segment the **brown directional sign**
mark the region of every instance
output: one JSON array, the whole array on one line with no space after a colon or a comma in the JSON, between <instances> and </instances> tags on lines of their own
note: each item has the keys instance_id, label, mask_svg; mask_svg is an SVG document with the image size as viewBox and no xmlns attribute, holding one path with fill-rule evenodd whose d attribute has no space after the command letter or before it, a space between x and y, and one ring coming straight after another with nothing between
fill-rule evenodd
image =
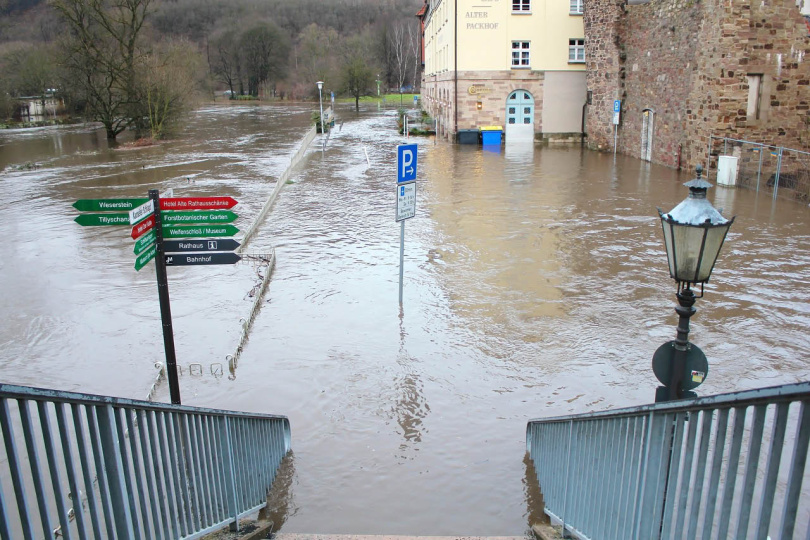
<instances>
[{"instance_id":1,"label":"brown directional sign","mask_svg":"<svg viewBox=\"0 0 810 540\"><path fill-rule=\"evenodd\" d=\"M240 256L230 252L218 253L178 254L165 255L165 262L167 266L196 265L210 265L233 264L241 260Z\"/></svg>"}]
</instances>

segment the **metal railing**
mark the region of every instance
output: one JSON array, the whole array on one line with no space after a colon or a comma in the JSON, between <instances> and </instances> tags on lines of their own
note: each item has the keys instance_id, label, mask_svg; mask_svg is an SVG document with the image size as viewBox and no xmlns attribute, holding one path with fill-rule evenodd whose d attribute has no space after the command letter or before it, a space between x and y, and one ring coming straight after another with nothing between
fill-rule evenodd
<instances>
[{"instance_id":1,"label":"metal railing","mask_svg":"<svg viewBox=\"0 0 810 540\"><path fill-rule=\"evenodd\" d=\"M716 539L735 538L774 539L805 538L809 531L810 495L802 480L810 474L806 467L810 427L810 382L618 410L529 421L527 429L527 449L536 471L548 515L575 537L597 539Z\"/></svg>"},{"instance_id":2,"label":"metal railing","mask_svg":"<svg viewBox=\"0 0 810 540\"><path fill-rule=\"evenodd\" d=\"M223 411L7 385L0 385L0 423L4 445L0 453L0 538L43 538L194 539L229 525L237 527L239 519L266 506L266 497L281 461L290 449L290 426L286 417Z\"/></svg>"},{"instance_id":3,"label":"metal railing","mask_svg":"<svg viewBox=\"0 0 810 540\"><path fill-rule=\"evenodd\" d=\"M772 189L772 195L775 200L781 188L787 196L802 200L810 200L810 152L784 147L773 146L757 142L710 135L707 156L707 164L709 171L706 179L710 179L712 168L717 173L718 160L720 155L729 155L737 158L737 185L758 191L764 188Z\"/></svg>"}]
</instances>

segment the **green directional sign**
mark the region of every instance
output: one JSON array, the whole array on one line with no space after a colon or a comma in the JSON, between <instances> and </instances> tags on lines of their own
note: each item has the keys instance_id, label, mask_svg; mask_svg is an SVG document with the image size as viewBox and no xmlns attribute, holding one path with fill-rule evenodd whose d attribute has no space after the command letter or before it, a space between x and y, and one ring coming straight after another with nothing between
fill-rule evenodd
<instances>
[{"instance_id":1,"label":"green directional sign","mask_svg":"<svg viewBox=\"0 0 810 540\"><path fill-rule=\"evenodd\" d=\"M230 223L236 220L238 215L231 211L198 211L178 212L170 211L168 212L161 212L162 222L167 225L174 224L189 224L212 223L220 223L225 224Z\"/></svg>"},{"instance_id":2,"label":"green directional sign","mask_svg":"<svg viewBox=\"0 0 810 540\"><path fill-rule=\"evenodd\" d=\"M132 199L84 199L76 201L73 205L75 209L80 211L101 212L129 211L147 202L150 199L144 198L134 198Z\"/></svg>"},{"instance_id":3,"label":"green directional sign","mask_svg":"<svg viewBox=\"0 0 810 540\"><path fill-rule=\"evenodd\" d=\"M200 237L227 237L235 235L240 230L232 225L208 225L190 226L172 225L163 227L163 234L164 238L177 238Z\"/></svg>"},{"instance_id":4,"label":"green directional sign","mask_svg":"<svg viewBox=\"0 0 810 540\"><path fill-rule=\"evenodd\" d=\"M136 258L135 266L135 270L138 271L142 268L156 256L157 246L153 244L152 246L142 253Z\"/></svg>"},{"instance_id":5,"label":"green directional sign","mask_svg":"<svg viewBox=\"0 0 810 540\"><path fill-rule=\"evenodd\" d=\"M156 241L156 234L153 228L148 232L142 236L135 242L134 253L138 254L151 245Z\"/></svg>"},{"instance_id":6,"label":"green directional sign","mask_svg":"<svg viewBox=\"0 0 810 540\"><path fill-rule=\"evenodd\" d=\"M112 226L129 225L129 217L128 213L108 213L106 214L82 214L74 218L76 222L83 226Z\"/></svg>"}]
</instances>

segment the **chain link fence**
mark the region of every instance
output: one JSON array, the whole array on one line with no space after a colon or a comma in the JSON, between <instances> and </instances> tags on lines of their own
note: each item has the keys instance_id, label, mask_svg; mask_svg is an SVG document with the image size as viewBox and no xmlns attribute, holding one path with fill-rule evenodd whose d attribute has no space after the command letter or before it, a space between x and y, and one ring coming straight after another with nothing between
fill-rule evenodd
<instances>
[{"instance_id":1,"label":"chain link fence","mask_svg":"<svg viewBox=\"0 0 810 540\"><path fill-rule=\"evenodd\" d=\"M742 187L771 193L774 199L778 196L810 202L810 152L783 147L772 146L757 142L720 137L711 135L709 140L707 166L707 177L719 182L718 174L723 175L723 166L721 158L736 158L736 172L735 185Z\"/></svg>"}]
</instances>

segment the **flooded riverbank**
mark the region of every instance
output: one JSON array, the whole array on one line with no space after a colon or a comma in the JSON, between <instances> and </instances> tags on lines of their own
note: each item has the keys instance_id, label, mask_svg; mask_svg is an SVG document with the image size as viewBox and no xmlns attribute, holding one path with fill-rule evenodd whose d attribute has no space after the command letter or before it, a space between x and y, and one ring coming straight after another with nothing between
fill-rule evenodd
<instances>
[{"instance_id":1,"label":"flooded riverbank","mask_svg":"<svg viewBox=\"0 0 810 540\"><path fill-rule=\"evenodd\" d=\"M341 120L323 153L317 141L252 243L253 252L276 248L277 267L235 377L182 376L183 403L289 415L292 424L294 465L281 515L284 532L447 535L520 535L526 531L536 498L526 477L524 432L527 419L652 402L656 383L649 363L656 347L675 336L674 283L669 279L656 206L669 210L685 197L688 174L575 148L505 148L500 154L420 139L417 216L406 224L404 310L398 304L399 225L394 221L394 148L400 143L394 111L338 112ZM214 107L197 112L184 141L128 153L107 151L89 130L78 129L0 138L0 162L38 161L40 170L3 172L7 198L0 207L0 237L7 254L0 267L8 292L4 313L2 378L8 382L143 398L163 354L153 269L134 273L130 242L118 231L82 228L73 222L72 201L90 196L134 196L155 186L190 195L231 195L240 201L238 227L247 228L309 123L308 109L275 107ZM698 301L691 337L709 356L710 373L700 395L806 380L810 287L810 215L805 205L717 187L708 196L728 216L737 215L705 297ZM221 363L237 341L256 275L251 265L169 270L179 362Z\"/></svg>"}]
</instances>

